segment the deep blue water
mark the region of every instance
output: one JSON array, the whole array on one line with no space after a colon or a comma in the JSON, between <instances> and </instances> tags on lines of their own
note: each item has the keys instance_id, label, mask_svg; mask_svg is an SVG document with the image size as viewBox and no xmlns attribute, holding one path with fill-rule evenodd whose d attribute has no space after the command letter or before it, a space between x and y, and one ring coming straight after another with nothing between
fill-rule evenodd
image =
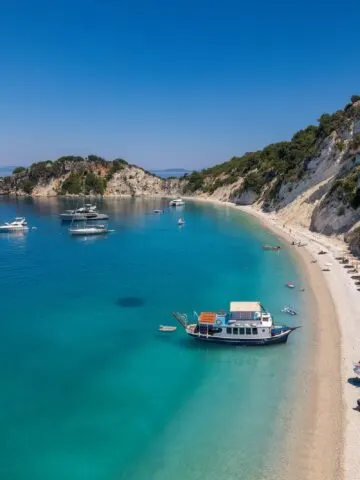
<instances>
[{"instance_id":1,"label":"deep blue water","mask_svg":"<svg viewBox=\"0 0 360 480\"><path fill-rule=\"evenodd\" d=\"M289 413L286 401L293 387L295 364L304 349L306 328L292 335L287 345L258 348L239 348L197 344L180 331L166 335L157 332L159 324L173 324L172 310L187 312L227 308L231 300L261 300L281 322L304 324L304 315L288 319L278 311L287 302L304 312L301 293L283 287L290 280L301 286L301 278L286 247L279 253L262 251L262 243L282 243L251 219L230 208L188 202L184 210L167 210L163 216L150 215L152 209L168 205L166 200L125 199L101 201L99 207L110 214L109 226L116 230L105 238L72 238L56 216L61 210L76 205L76 201L51 199L13 200L2 198L0 202L0 222L22 214L35 229L21 236L2 234L0 240L1 343L0 348L0 414L1 420L0 477L13 480L99 480L132 479L215 480L268 478L276 460L269 455L276 449L281 450L285 441L279 429ZM176 223L179 216L185 216L186 224L181 230Z\"/></svg>"}]
</instances>

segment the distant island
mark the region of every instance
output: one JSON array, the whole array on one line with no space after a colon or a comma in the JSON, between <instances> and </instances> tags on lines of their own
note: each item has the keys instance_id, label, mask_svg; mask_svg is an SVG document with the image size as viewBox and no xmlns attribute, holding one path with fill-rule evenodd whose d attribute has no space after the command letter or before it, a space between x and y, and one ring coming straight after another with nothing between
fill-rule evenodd
<instances>
[{"instance_id":1,"label":"distant island","mask_svg":"<svg viewBox=\"0 0 360 480\"><path fill-rule=\"evenodd\" d=\"M18 167L14 165L8 165L6 166L0 166L0 176L7 176L12 175L13 171Z\"/></svg>"}]
</instances>

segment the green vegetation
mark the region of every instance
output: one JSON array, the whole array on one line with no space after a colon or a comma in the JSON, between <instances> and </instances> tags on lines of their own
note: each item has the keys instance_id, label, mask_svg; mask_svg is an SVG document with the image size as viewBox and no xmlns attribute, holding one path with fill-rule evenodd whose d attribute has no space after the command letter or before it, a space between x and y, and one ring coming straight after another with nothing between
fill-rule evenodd
<instances>
[{"instance_id":1,"label":"green vegetation","mask_svg":"<svg viewBox=\"0 0 360 480\"><path fill-rule=\"evenodd\" d=\"M282 185L288 184L290 192L294 183L298 182L306 173L309 167L309 161L317 156L322 142L335 131L339 137L336 146L341 153L348 147L342 137L343 131L350 127L353 121L360 118L360 108L353 104L360 100L360 96L353 96L351 99L352 103L347 105L344 110L340 110L332 114L322 114L318 121L318 126L311 125L295 134L290 141L285 141L269 145L260 151L247 153L240 157L234 157L222 164L197 172L193 172L185 177L184 193L191 194L199 191L211 194L218 188L229 185L234 185L237 181L241 186L237 189L233 189L233 197L239 196L246 191L252 191L259 196L263 195L265 208L271 205L278 195ZM360 148L360 134L356 134L350 145L353 149Z\"/></svg>"},{"instance_id":2,"label":"green vegetation","mask_svg":"<svg viewBox=\"0 0 360 480\"><path fill-rule=\"evenodd\" d=\"M281 142L270 145L261 151L247 153L241 157L234 157L229 161L211 168L192 173L186 177L185 193L191 193L200 190L211 194L216 188L234 183L242 177L244 182L235 195L239 195L246 190L251 190L258 194L277 176L278 180L290 182L301 178L307 165L308 160L316 154L317 127L310 126L295 134L290 142ZM273 195L277 190L273 188Z\"/></svg>"},{"instance_id":3,"label":"green vegetation","mask_svg":"<svg viewBox=\"0 0 360 480\"><path fill-rule=\"evenodd\" d=\"M349 148L349 149L354 150L356 150L360 148L360 133L358 133L354 135L350 143Z\"/></svg>"},{"instance_id":4,"label":"green vegetation","mask_svg":"<svg viewBox=\"0 0 360 480\"><path fill-rule=\"evenodd\" d=\"M12 174L17 175L15 174L19 174L27 170L25 169L27 168L21 166L14 168L14 170L12 172Z\"/></svg>"},{"instance_id":5,"label":"green vegetation","mask_svg":"<svg viewBox=\"0 0 360 480\"><path fill-rule=\"evenodd\" d=\"M358 185L360 184L360 166L356 166L351 172L336 180L329 193L332 194L336 194L337 200L342 202L344 205L349 204L352 208L357 209L360 205L360 189Z\"/></svg>"},{"instance_id":6,"label":"green vegetation","mask_svg":"<svg viewBox=\"0 0 360 480\"><path fill-rule=\"evenodd\" d=\"M106 187L106 181L102 178L93 172L89 171L90 172L71 172L67 179L63 182L61 190L61 195L71 194L76 195L85 193L86 195L93 194L103 195L105 191Z\"/></svg>"},{"instance_id":7,"label":"green vegetation","mask_svg":"<svg viewBox=\"0 0 360 480\"><path fill-rule=\"evenodd\" d=\"M360 227L356 227L353 231L348 234L347 234L345 238L349 245L351 252L356 255L360 257Z\"/></svg>"},{"instance_id":8,"label":"green vegetation","mask_svg":"<svg viewBox=\"0 0 360 480\"><path fill-rule=\"evenodd\" d=\"M92 172L88 172L86 175L85 180L85 194L96 194L103 195L105 191L106 187L106 180L103 179L99 176Z\"/></svg>"},{"instance_id":9,"label":"green vegetation","mask_svg":"<svg viewBox=\"0 0 360 480\"><path fill-rule=\"evenodd\" d=\"M76 195L82 193L83 193L83 175L77 172L71 172L67 179L63 182L61 190L61 195L72 194Z\"/></svg>"},{"instance_id":10,"label":"green vegetation","mask_svg":"<svg viewBox=\"0 0 360 480\"><path fill-rule=\"evenodd\" d=\"M29 180L25 180L25 181L21 183L20 187L26 194L30 195L32 192L36 184L33 181Z\"/></svg>"},{"instance_id":11,"label":"green vegetation","mask_svg":"<svg viewBox=\"0 0 360 480\"><path fill-rule=\"evenodd\" d=\"M125 160L121 159L116 159L111 162L111 166L107 175L106 180L109 181L114 175L116 173L120 171L125 168L126 164L127 166L128 164Z\"/></svg>"}]
</instances>

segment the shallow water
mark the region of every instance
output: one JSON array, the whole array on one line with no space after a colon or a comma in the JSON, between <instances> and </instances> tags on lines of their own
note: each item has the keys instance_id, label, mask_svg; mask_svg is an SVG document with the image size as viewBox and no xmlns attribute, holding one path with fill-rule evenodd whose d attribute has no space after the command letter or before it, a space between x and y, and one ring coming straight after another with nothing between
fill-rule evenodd
<instances>
[{"instance_id":1,"label":"shallow water","mask_svg":"<svg viewBox=\"0 0 360 480\"><path fill-rule=\"evenodd\" d=\"M238 348L199 344L186 337L180 329L174 334L159 334L158 324L175 324L170 313L175 310L186 312L227 308L230 300L259 300L273 313L278 321L293 324L306 324L302 293L284 288L289 279L300 286L301 278L288 251L263 252L262 243L284 244L255 222L231 208L188 202L184 209L166 210L164 215L151 215L152 208L166 208L166 200L121 199L101 201L99 207L110 214L109 226L116 231L103 238L72 238L56 216L61 210L76 205L77 201L56 199L12 200L2 198L0 202L0 222L22 214L35 229L24 235L1 234L0 239L1 344L0 349L0 414L1 418L0 473L2 478L21 480L164 479L258 479L271 469L270 450L283 448L279 427L288 413L283 403L294 383L295 364L303 352L307 333L306 328L293 334L286 345L258 348ZM291 319L279 312L283 305L289 303L300 311L300 315ZM179 216L185 217L186 225L180 229L176 223Z\"/></svg>"}]
</instances>

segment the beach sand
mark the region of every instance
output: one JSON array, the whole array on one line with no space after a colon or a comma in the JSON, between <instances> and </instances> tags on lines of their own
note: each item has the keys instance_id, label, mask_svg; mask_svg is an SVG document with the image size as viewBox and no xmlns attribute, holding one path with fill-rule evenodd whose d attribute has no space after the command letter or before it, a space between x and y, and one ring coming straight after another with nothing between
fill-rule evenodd
<instances>
[{"instance_id":1,"label":"beach sand","mask_svg":"<svg viewBox=\"0 0 360 480\"><path fill-rule=\"evenodd\" d=\"M307 378L302 378L298 389L299 396L294 407L293 419L289 424L288 438L286 440L286 460L282 462L281 472L277 478L282 479L345 480L360 480L360 413L353 410L360 395L360 389L348 381L355 376L352 371L352 363L360 359L360 293L347 271L335 258L343 255L345 244L340 240L311 232L303 227L285 222L274 214L266 214L252 207L240 207L233 204L205 199L192 198L191 200L209 201L221 205L228 205L258 219L262 224L291 245L292 240L305 246L292 246L294 257L299 263L307 286L306 292L313 318L314 334L309 351L311 358ZM320 250L326 250L326 255L317 255ZM330 271L322 271L323 267L328 267Z\"/></svg>"}]
</instances>

